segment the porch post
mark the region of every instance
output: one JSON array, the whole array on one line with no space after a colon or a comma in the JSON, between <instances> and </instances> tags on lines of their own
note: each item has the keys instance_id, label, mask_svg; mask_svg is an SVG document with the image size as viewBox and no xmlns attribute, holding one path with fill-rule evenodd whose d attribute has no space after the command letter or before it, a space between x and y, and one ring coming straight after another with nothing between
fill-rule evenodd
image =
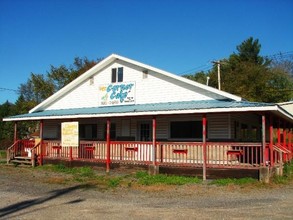
<instances>
[{"instance_id":1,"label":"porch post","mask_svg":"<svg viewBox=\"0 0 293 220\"><path fill-rule=\"evenodd\" d=\"M286 129L286 121L284 121L283 124L283 146L285 149L289 149L286 147L286 142L287 144L286 139L287 134ZM286 163L287 161L287 159L285 155L287 154L283 153L283 161L284 159Z\"/></svg>"},{"instance_id":2,"label":"porch post","mask_svg":"<svg viewBox=\"0 0 293 220\"><path fill-rule=\"evenodd\" d=\"M278 127L277 131L278 139L278 145L282 144L281 143L281 138L280 125L280 117L278 120Z\"/></svg>"},{"instance_id":3,"label":"porch post","mask_svg":"<svg viewBox=\"0 0 293 220\"><path fill-rule=\"evenodd\" d=\"M14 144L16 142L18 137L17 136L17 122L14 122Z\"/></svg>"},{"instance_id":4,"label":"porch post","mask_svg":"<svg viewBox=\"0 0 293 220\"><path fill-rule=\"evenodd\" d=\"M265 150L266 146L266 119L265 115L262 115L262 160L263 166L266 166L265 162L266 160Z\"/></svg>"},{"instance_id":5,"label":"porch post","mask_svg":"<svg viewBox=\"0 0 293 220\"><path fill-rule=\"evenodd\" d=\"M270 140L269 146L270 150L270 164L272 168L274 165L273 149L273 117L274 116L270 115L270 126L269 130L270 134L269 132Z\"/></svg>"},{"instance_id":6,"label":"porch post","mask_svg":"<svg viewBox=\"0 0 293 220\"><path fill-rule=\"evenodd\" d=\"M107 118L107 126L105 127L107 127L106 131L107 129L106 134L106 150L107 148L106 155L106 172L109 173L110 171L110 161L111 163L110 158L110 123L111 123L109 118Z\"/></svg>"},{"instance_id":7,"label":"porch post","mask_svg":"<svg viewBox=\"0 0 293 220\"><path fill-rule=\"evenodd\" d=\"M202 135L203 149L202 153L203 153L203 179L205 182L206 178L206 166L207 160L206 162L207 158L206 139L206 122L207 124L206 114L203 114L202 119Z\"/></svg>"},{"instance_id":8,"label":"porch post","mask_svg":"<svg viewBox=\"0 0 293 220\"><path fill-rule=\"evenodd\" d=\"M152 120L152 149L151 153L152 151L151 157L152 163L150 163L149 168L149 174L151 175L155 175L159 173L159 169L158 171L159 166L157 166L156 157L156 117L154 116Z\"/></svg>"},{"instance_id":9,"label":"porch post","mask_svg":"<svg viewBox=\"0 0 293 220\"><path fill-rule=\"evenodd\" d=\"M39 133L40 137L40 162L39 160L40 165L43 165L43 120L40 120L40 135Z\"/></svg>"},{"instance_id":10,"label":"porch post","mask_svg":"<svg viewBox=\"0 0 293 220\"><path fill-rule=\"evenodd\" d=\"M153 117L152 124L153 129L152 131L153 135L153 139L152 143L153 147L153 152L152 157L153 165L156 166L156 117Z\"/></svg>"},{"instance_id":11,"label":"porch post","mask_svg":"<svg viewBox=\"0 0 293 220\"><path fill-rule=\"evenodd\" d=\"M289 143L288 143L290 154L289 161L293 160L292 159L292 129L290 124L289 129L289 138L288 136L289 140Z\"/></svg>"}]
</instances>

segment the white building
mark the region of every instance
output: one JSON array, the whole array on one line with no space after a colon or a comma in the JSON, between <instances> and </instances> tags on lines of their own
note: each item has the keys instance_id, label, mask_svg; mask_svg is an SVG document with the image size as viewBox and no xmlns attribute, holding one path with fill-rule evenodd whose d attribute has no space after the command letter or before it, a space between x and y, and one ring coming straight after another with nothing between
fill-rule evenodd
<instances>
[{"instance_id":1,"label":"white building","mask_svg":"<svg viewBox=\"0 0 293 220\"><path fill-rule=\"evenodd\" d=\"M29 120L40 121L41 127L41 144L31 144L29 148L34 148L37 155L42 160L56 159L69 160L85 160L105 162L109 171L111 163L132 163L151 164L156 167L161 166L180 166L203 167L204 172L208 167L231 168L244 167L250 169L277 164L283 156L287 161L292 158L291 139L291 128L293 120L293 115L277 104L248 102L237 96L187 79L136 61L114 54L112 54L69 84L35 107L26 114L5 118L4 121L25 121ZM62 125L66 126L70 122L74 122L76 129L73 143L65 143L65 131L61 129ZM277 128L277 138L273 141L273 128ZM12 154L11 161L16 156Z\"/></svg>"}]
</instances>

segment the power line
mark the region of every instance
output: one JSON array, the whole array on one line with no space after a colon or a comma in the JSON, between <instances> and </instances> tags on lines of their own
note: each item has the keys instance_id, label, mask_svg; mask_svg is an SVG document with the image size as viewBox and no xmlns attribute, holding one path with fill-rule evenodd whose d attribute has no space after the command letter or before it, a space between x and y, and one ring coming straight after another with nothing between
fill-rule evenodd
<instances>
[{"instance_id":1,"label":"power line","mask_svg":"<svg viewBox=\"0 0 293 220\"><path fill-rule=\"evenodd\" d=\"M0 87L0 91L8 91L19 92L17 90L8 88L4 88Z\"/></svg>"},{"instance_id":2,"label":"power line","mask_svg":"<svg viewBox=\"0 0 293 220\"><path fill-rule=\"evenodd\" d=\"M210 65L211 61L215 60L214 58L213 60L209 60L206 64L201 65L190 69L182 72L177 75L185 75L194 73L202 71L205 71L203 72L210 70L213 66ZM263 57L268 58L276 58L274 59L283 58L287 58L293 56L293 51L289 51L285 52L282 52L270 55L263 56Z\"/></svg>"}]
</instances>

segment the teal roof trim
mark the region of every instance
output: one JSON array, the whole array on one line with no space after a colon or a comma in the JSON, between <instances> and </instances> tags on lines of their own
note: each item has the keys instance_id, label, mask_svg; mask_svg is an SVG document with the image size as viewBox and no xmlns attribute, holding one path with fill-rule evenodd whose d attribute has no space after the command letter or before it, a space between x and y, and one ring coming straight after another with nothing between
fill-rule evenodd
<instances>
[{"instance_id":1,"label":"teal roof trim","mask_svg":"<svg viewBox=\"0 0 293 220\"><path fill-rule=\"evenodd\" d=\"M108 114L119 113L127 113L144 112L163 111L190 110L194 109L198 110L202 109L225 108L232 108L255 107L260 107L275 106L275 104L269 103L250 102L244 101L234 101L212 100L207 100L205 101L191 101L171 102L163 103L145 104L113 106L98 107L84 108L64 109L56 110L48 110L37 112L19 115L8 117L11 118L19 118L42 117L62 116L79 115Z\"/></svg>"}]
</instances>

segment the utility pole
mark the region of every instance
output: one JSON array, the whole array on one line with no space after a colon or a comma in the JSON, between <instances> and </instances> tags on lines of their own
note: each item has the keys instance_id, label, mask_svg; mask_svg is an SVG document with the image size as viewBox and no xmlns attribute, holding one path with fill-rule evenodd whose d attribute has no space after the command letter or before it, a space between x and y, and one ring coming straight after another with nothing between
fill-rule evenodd
<instances>
[{"instance_id":1,"label":"utility pole","mask_svg":"<svg viewBox=\"0 0 293 220\"><path fill-rule=\"evenodd\" d=\"M218 89L221 90L221 84L220 69L220 64L221 66L220 60L218 61L212 61L212 63L217 64L218 78Z\"/></svg>"}]
</instances>

